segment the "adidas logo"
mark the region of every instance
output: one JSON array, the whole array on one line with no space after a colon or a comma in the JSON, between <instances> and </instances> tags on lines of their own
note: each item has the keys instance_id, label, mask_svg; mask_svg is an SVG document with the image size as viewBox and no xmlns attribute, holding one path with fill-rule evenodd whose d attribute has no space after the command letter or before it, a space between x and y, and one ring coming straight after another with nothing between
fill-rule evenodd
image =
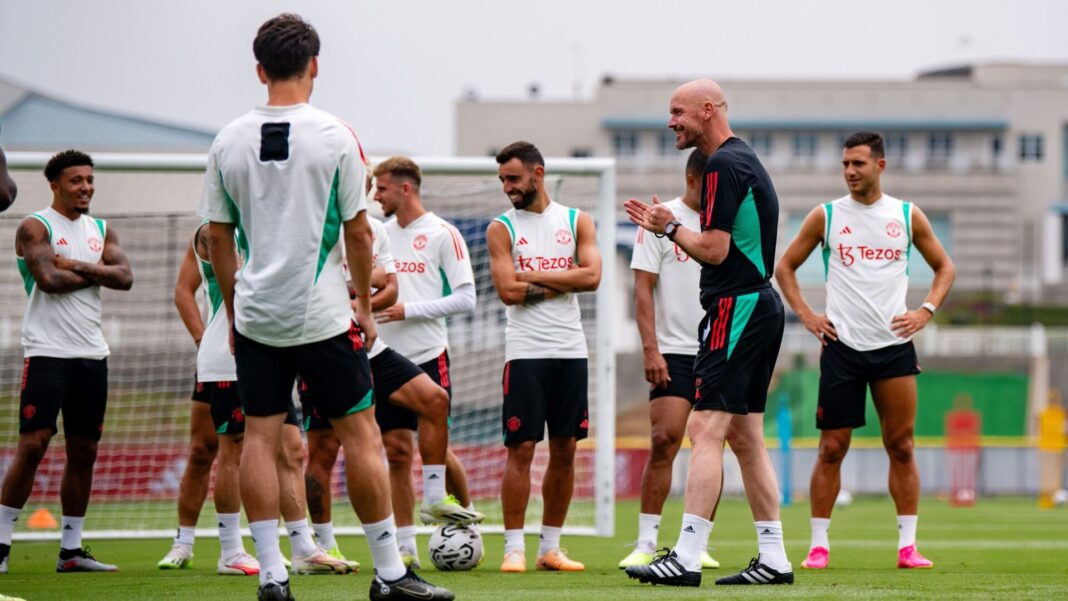
<instances>
[{"instance_id":1,"label":"adidas logo","mask_svg":"<svg viewBox=\"0 0 1068 601\"><path fill-rule=\"evenodd\" d=\"M63 530L73 530L72 526L69 524L68 524L64 526Z\"/></svg>"},{"instance_id":2,"label":"adidas logo","mask_svg":"<svg viewBox=\"0 0 1068 601\"><path fill-rule=\"evenodd\" d=\"M392 533L388 531L385 531L377 537L376 541L380 541L387 540L391 535L392 537Z\"/></svg>"},{"instance_id":3,"label":"adidas logo","mask_svg":"<svg viewBox=\"0 0 1068 601\"><path fill-rule=\"evenodd\" d=\"M839 233L841 235L847 235L852 234L851 228L849 226L845 226Z\"/></svg>"},{"instance_id":4,"label":"adidas logo","mask_svg":"<svg viewBox=\"0 0 1068 601\"><path fill-rule=\"evenodd\" d=\"M691 526L689 524L687 527L683 529L683 532L690 533L696 533L695 529Z\"/></svg>"},{"instance_id":5,"label":"adidas logo","mask_svg":"<svg viewBox=\"0 0 1068 601\"><path fill-rule=\"evenodd\" d=\"M656 525L652 528L655 530L659 530L659 525Z\"/></svg>"},{"instance_id":6,"label":"adidas logo","mask_svg":"<svg viewBox=\"0 0 1068 601\"><path fill-rule=\"evenodd\" d=\"M517 246L522 245L527 245L528 243L524 236L523 238L522 235L519 240L516 244Z\"/></svg>"},{"instance_id":7,"label":"adidas logo","mask_svg":"<svg viewBox=\"0 0 1068 601\"><path fill-rule=\"evenodd\" d=\"M64 246L69 246L69 245L65 238L61 238L57 243L57 245Z\"/></svg>"},{"instance_id":8,"label":"adidas logo","mask_svg":"<svg viewBox=\"0 0 1068 601\"><path fill-rule=\"evenodd\" d=\"M221 522L218 523L218 528L223 529L225 528L225 525Z\"/></svg>"},{"instance_id":9,"label":"adidas logo","mask_svg":"<svg viewBox=\"0 0 1068 601\"><path fill-rule=\"evenodd\" d=\"M436 480L440 479L438 475L436 474L431 474L428 478L428 480Z\"/></svg>"},{"instance_id":10,"label":"adidas logo","mask_svg":"<svg viewBox=\"0 0 1068 601\"><path fill-rule=\"evenodd\" d=\"M763 535L768 535L772 534L770 530L771 529L766 528L760 533Z\"/></svg>"},{"instance_id":11,"label":"adidas logo","mask_svg":"<svg viewBox=\"0 0 1068 601\"><path fill-rule=\"evenodd\" d=\"M299 536L299 532L295 530L293 531L291 531L289 535L291 537L295 537Z\"/></svg>"}]
</instances>

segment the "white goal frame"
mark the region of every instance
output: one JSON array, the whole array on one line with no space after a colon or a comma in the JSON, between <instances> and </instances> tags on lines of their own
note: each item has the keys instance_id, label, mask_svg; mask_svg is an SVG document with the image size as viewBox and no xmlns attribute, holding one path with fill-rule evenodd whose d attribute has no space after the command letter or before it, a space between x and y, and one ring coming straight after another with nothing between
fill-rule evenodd
<instances>
[{"instance_id":1,"label":"white goal frame","mask_svg":"<svg viewBox=\"0 0 1068 601\"><path fill-rule=\"evenodd\" d=\"M594 400L595 466L595 512L594 527L567 527L565 532L606 537L614 536L615 516L616 337L618 302L616 294L617 254L616 160L611 158L546 158L546 171L552 175L598 176L598 199L595 220L598 225L597 238L602 261L602 276L596 296L596 360L594 365L597 395ZM117 171L203 172L207 165L207 154L143 153L99 153L92 153L96 170ZM414 160L426 175L463 175L496 176L498 165L492 157L414 156ZM11 152L6 155L9 169L42 169L52 154L41 152ZM131 532L101 530L86 533L93 538L151 538L173 536L173 529ZM15 538L21 540L59 539L58 533L17 533ZM361 528L337 528L338 534L363 533ZM212 529L197 529L196 535L210 537L218 534ZM488 527L484 531L501 531L502 527ZM372 157L375 162L386 157Z\"/></svg>"}]
</instances>

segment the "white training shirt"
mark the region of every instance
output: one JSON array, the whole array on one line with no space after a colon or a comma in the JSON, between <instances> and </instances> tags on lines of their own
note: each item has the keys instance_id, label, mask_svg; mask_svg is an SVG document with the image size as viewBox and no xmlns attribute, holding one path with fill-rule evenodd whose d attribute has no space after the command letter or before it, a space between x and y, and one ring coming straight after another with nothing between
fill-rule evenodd
<instances>
[{"instance_id":1,"label":"white training shirt","mask_svg":"<svg viewBox=\"0 0 1068 601\"><path fill-rule=\"evenodd\" d=\"M39 289L23 257L17 257L17 262L28 298L23 318L21 339L25 357L42 356L60 358L103 359L109 355L109 348L102 334L100 286L96 285L66 293L46 293ZM47 230L54 253L59 256L92 264L100 263L106 237L106 221L81 214L74 221L49 207L28 216L43 223Z\"/></svg>"},{"instance_id":2,"label":"white training shirt","mask_svg":"<svg viewBox=\"0 0 1068 601\"><path fill-rule=\"evenodd\" d=\"M201 287L207 299L208 313L207 323L198 348L196 363L197 382L237 381L237 376L235 359L229 348L229 324L223 304L223 296L210 261L198 254L194 237L191 243L201 277ZM239 241L238 248L242 246Z\"/></svg>"},{"instance_id":3,"label":"white training shirt","mask_svg":"<svg viewBox=\"0 0 1068 601\"><path fill-rule=\"evenodd\" d=\"M248 260L237 275L234 304L236 329L244 336L269 346L288 347L319 341L347 332L352 314L342 270L342 222L350 220L367 207L364 186L365 167L362 152L353 130L334 116L305 104L281 107L260 107L228 124L218 133L211 148L199 213L212 222L235 223L248 246Z\"/></svg>"},{"instance_id":4,"label":"white training shirt","mask_svg":"<svg viewBox=\"0 0 1068 601\"><path fill-rule=\"evenodd\" d=\"M506 360L541 358L588 358L588 353L577 296L572 292L532 305L513 305L506 307ZM528 271L563 271L571 268L576 260L576 225L579 211L551 201L542 213L512 209L495 219L506 226L512 241L512 259L517 273Z\"/></svg>"},{"instance_id":5,"label":"white training shirt","mask_svg":"<svg viewBox=\"0 0 1068 601\"><path fill-rule=\"evenodd\" d=\"M454 226L431 212L427 212L404 227L400 226L395 218L386 222L385 227L395 262L399 288L398 303L436 300L449 295L452 290L466 284L474 284L474 278L467 243ZM403 320L378 324L379 332L388 339L393 348L417 365L434 359L448 348L448 335L445 318L407 318Z\"/></svg>"},{"instance_id":6,"label":"white training shirt","mask_svg":"<svg viewBox=\"0 0 1068 601\"><path fill-rule=\"evenodd\" d=\"M388 274L396 274L395 263L391 253L389 237L381 220L368 215L368 220L371 226L373 237L373 254L372 263L373 267L380 267ZM389 347L381 335L381 325L376 324L378 336L372 348L367 353L369 359L373 358ZM348 267L347 261L343 261L342 268L346 282L351 282L351 276ZM357 321L354 310L352 316L353 322ZM372 289L373 294L377 289Z\"/></svg>"},{"instance_id":7,"label":"white training shirt","mask_svg":"<svg viewBox=\"0 0 1068 601\"><path fill-rule=\"evenodd\" d=\"M642 228L638 228L630 268L659 275L654 290L655 312L655 332L660 354L696 355L698 348L698 327L704 313L699 300L701 266L667 237L658 237ZM678 198L664 204L686 228L692 231L700 231L700 215Z\"/></svg>"},{"instance_id":8,"label":"white training shirt","mask_svg":"<svg viewBox=\"0 0 1068 601\"><path fill-rule=\"evenodd\" d=\"M858 351L868 351L906 343L910 339L897 336L890 328L892 318L907 312L908 264L911 242L911 204L884 194L879 200L868 206L847 196L823 205L825 216L825 230L823 255L826 277L827 301L826 315L835 327L838 338L847 346Z\"/></svg>"}]
</instances>

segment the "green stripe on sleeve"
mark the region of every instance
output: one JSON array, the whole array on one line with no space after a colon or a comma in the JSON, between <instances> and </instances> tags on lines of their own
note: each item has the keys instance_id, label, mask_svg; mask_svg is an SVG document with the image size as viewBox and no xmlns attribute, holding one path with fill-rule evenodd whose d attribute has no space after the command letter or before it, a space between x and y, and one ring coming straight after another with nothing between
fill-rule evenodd
<instances>
[{"instance_id":1,"label":"green stripe on sleeve","mask_svg":"<svg viewBox=\"0 0 1068 601\"><path fill-rule=\"evenodd\" d=\"M576 228L576 224L578 212L577 208L569 208L569 225L571 232L573 240L577 240Z\"/></svg>"},{"instance_id":2,"label":"green stripe on sleeve","mask_svg":"<svg viewBox=\"0 0 1068 601\"><path fill-rule=\"evenodd\" d=\"M41 215L37 213L33 213L28 216L34 218L38 220L45 225L48 232L49 237L50 241L53 235L53 231L51 226L47 219Z\"/></svg>"},{"instance_id":3,"label":"green stripe on sleeve","mask_svg":"<svg viewBox=\"0 0 1068 601\"><path fill-rule=\"evenodd\" d=\"M829 272L829 259L831 251L829 238L831 231L831 224L833 212L833 203L826 203L823 205L825 212L825 234L822 242L823 247L822 252L825 280L827 280Z\"/></svg>"},{"instance_id":4,"label":"green stripe on sleeve","mask_svg":"<svg viewBox=\"0 0 1068 601\"><path fill-rule=\"evenodd\" d=\"M906 258L906 276L909 276L909 269L912 245L911 224L911 203L907 202L902 202L907 239Z\"/></svg>"},{"instance_id":5,"label":"green stripe on sleeve","mask_svg":"<svg viewBox=\"0 0 1068 601\"><path fill-rule=\"evenodd\" d=\"M106 238L106 225L104 220L99 218L94 218L94 221L102 237Z\"/></svg>"},{"instance_id":6,"label":"green stripe on sleeve","mask_svg":"<svg viewBox=\"0 0 1068 601\"><path fill-rule=\"evenodd\" d=\"M756 208L752 188L750 188L746 196L740 204L735 219L732 236L735 245L754 266L761 277L767 277L767 270L763 255L760 218Z\"/></svg>"},{"instance_id":7,"label":"green stripe on sleeve","mask_svg":"<svg viewBox=\"0 0 1068 601\"><path fill-rule=\"evenodd\" d=\"M498 217L494 220L500 222L504 224L509 231L512 242L513 248L516 242L516 233L513 225L508 217L504 213Z\"/></svg>"},{"instance_id":8,"label":"green stripe on sleeve","mask_svg":"<svg viewBox=\"0 0 1068 601\"><path fill-rule=\"evenodd\" d=\"M17 257L17 264L19 272L23 280L24 288L27 296L31 295L35 285L35 280L26 263L25 259L22 257Z\"/></svg>"},{"instance_id":9,"label":"green stripe on sleeve","mask_svg":"<svg viewBox=\"0 0 1068 601\"><path fill-rule=\"evenodd\" d=\"M759 296L759 292L754 292L749 294L741 295L736 297L736 302L731 323L731 329L727 353L727 359L729 360L751 316L757 302Z\"/></svg>"}]
</instances>

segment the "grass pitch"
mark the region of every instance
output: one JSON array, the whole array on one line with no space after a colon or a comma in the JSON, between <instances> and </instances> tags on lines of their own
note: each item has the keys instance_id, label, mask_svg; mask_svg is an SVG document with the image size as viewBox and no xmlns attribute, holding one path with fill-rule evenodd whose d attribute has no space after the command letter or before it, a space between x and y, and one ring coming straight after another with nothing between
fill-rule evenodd
<instances>
[{"instance_id":1,"label":"grass pitch","mask_svg":"<svg viewBox=\"0 0 1068 601\"><path fill-rule=\"evenodd\" d=\"M463 573L439 573L430 566L424 535L420 539L424 578L452 589L460 600L537 601L610 599L614 601L664 599L745 599L774 597L789 599L1068 599L1068 510L1039 511L1031 499L981 499L975 508L955 509L934 498L923 499L919 529L919 548L935 565L934 570L896 570L896 529L893 506L888 498L859 498L849 507L836 510L831 531L831 568L818 573L799 569L808 545L808 507L800 503L783 510L788 553L795 567L797 584L787 587L715 587L714 579L744 567L757 549L748 507L741 499L725 499L715 524L711 551L724 567L705 572L701 588L650 587L628 579L616 566L636 536L637 502L620 502L617 508L617 535L610 539L564 536L564 543L572 557L587 564L585 573L549 573L533 571L536 536L527 537L528 573L504 575L496 571L502 557L502 536L485 534L485 561L479 569ZM169 548L170 540L89 540L95 554L102 560L120 565L119 574L55 574L57 542L16 542L12 550L9 574L0 577L0 592L34 601L106 600L113 601L175 599L199 601L255 599L257 580L253 577L221 577L214 574L218 550L216 539L198 539L193 570L161 571L154 565ZM365 566L359 574L344 576L294 576L294 593L299 601L366 599L371 577L369 552L363 538L340 537L342 550ZM660 544L675 543L682 503L672 499L666 508Z\"/></svg>"}]
</instances>

